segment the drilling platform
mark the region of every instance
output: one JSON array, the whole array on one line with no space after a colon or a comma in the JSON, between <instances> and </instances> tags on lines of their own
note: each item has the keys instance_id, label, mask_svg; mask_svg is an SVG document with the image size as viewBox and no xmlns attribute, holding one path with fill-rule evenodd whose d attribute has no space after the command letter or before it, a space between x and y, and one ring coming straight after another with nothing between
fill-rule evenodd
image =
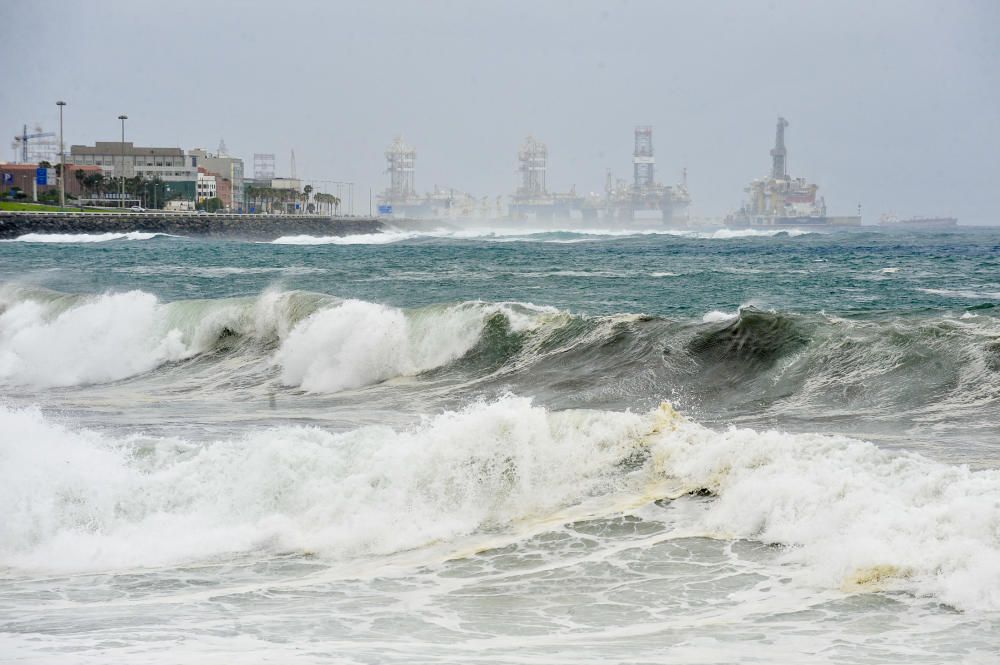
<instances>
[{"instance_id":1,"label":"drilling platform","mask_svg":"<svg viewBox=\"0 0 1000 665\"><path fill-rule=\"evenodd\" d=\"M511 198L508 213L511 219L538 221L542 220L579 218L583 216L584 198L577 195L574 187L567 193L552 193L547 190L546 182L548 149L546 145L529 135L518 152L519 170L521 177L521 184Z\"/></svg>"},{"instance_id":2,"label":"drilling platform","mask_svg":"<svg viewBox=\"0 0 1000 665\"><path fill-rule=\"evenodd\" d=\"M631 184L608 175L604 194L578 195L574 186L567 192L551 192L547 185L548 147L533 136L527 137L517 153L520 181L504 212L503 197L498 197L493 205L488 197L479 198L450 188L435 186L431 193L418 195L415 184L416 151L398 136L385 152L389 185L378 197L378 216L398 219L453 220L496 220L504 217L512 221L544 222L573 220L585 226L641 223L684 225L688 223L687 210L691 202L686 181L686 170L681 184L668 186L656 182L652 127L644 125L635 128L635 144L632 161L633 177Z\"/></svg>"},{"instance_id":3,"label":"drilling platform","mask_svg":"<svg viewBox=\"0 0 1000 665\"><path fill-rule=\"evenodd\" d=\"M594 196L582 197L577 194L574 187L565 193L552 193L546 189L546 179L548 151L545 145L529 135L518 153L521 184L511 198L509 217L516 220L577 219L589 224L619 224L645 221L667 224L687 224L687 207L691 201L686 182L673 186L660 185L655 178L655 158L653 150L652 127L643 125L635 128L635 145L633 155L633 179L631 185L623 180L617 180L609 173L606 181L604 197Z\"/></svg>"},{"instance_id":4,"label":"drilling platform","mask_svg":"<svg viewBox=\"0 0 1000 665\"><path fill-rule=\"evenodd\" d=\"M421 195L417 193L415 183L416 150L397 137L385 152L389 185L377 198L379 216L401 219L469 219L495 215L486 198L479 200L466 193L447 187L435 186L433 192Z\"/></svg>"},{"instance_id":5,"label":"drilling platform","mask_svg":"<svg viewBox=\"0 0 1000 665\"><path fill-rule=\"evenodd\" d=\"M787 168L787 149L785 145L785 129L790 125L784 117L778 117L776 129L775 146L770 152L772 163L771 174L766 178L754 180L743 190L749 194L749 200L737 211L726 217L726 226L739 228L754 227L830 226L857 226L861 225L860 205L857 216L828 216L825 200L821 197L817 198L818 185L808 182L803 178L790 178Z\"/></svg>"},{"instance_id":6,"label":"drilling platform","mask_svg":"<svg viewBox=\"0 0 1000 665\"><path fill-rule=\"evenodd\" d=\"M635 126L634 134L633 169L633 180L630 187L625 181L616 179L609 173L606 180L605 195L600 215L605 219L627 222L641 220L657 220L669 225L684 224L688 222L687 210L691 202L686 180L686 170L681 184L670 186L659 184L655 177L655 160L651 125Z\"/></svg>"}]
</instances>

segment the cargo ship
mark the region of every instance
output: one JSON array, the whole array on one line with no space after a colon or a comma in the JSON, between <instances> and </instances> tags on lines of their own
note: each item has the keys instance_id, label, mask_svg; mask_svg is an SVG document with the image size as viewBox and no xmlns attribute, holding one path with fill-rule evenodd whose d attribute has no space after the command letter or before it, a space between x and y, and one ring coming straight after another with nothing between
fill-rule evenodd
<instances>
[{"instance_id":1,"label":"cargo ship","mask_svg":"<svg viewBox=\"0 0 1000 665\"><path fill-rule=\"evenodd\" d=\"M916 217L905 219L900 219L893 215L883 215L880 220L880 225L884 227L917 230L936 230L953 228L957 226L958 222L957 218L951 217Z\"/></svg>"},{"instance_id":2,"label":"cargo ship","mask_svg":"<svg viewBox=\"0 0 1000 665\"><path fill-rule=\"evenodd\" d=\"M789 123L780 116L777 123L775 146L771 151L772 167L770 176L752 181L745 190L749 195L749 200L737 211L727 216L725 222L727 226L736 228L755 227L849 226L861 225L860 205L856 216L828 216L825 200L821 197L817 198L818 185L808 182L803 178L791 178L787 171L787 151L784 138L785 130Z\"/></svg>"}]
</instances>

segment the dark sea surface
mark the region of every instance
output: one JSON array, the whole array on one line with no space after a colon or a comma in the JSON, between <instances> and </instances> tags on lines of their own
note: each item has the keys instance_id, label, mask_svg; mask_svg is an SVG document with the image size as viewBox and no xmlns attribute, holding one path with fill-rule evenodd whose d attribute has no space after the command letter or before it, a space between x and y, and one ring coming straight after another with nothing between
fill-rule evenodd
<instances>
[{"instance_id":1,"label":"dark sea surface","mask_svg":"<svg viewBox=\"0 0 1000 665\"><path fill-rule=\"evenodd\" d=\"M1000 644L1000 229L972 228L949 232L549 231L497 228L252 243L133 234L123 237L30 237L0 244L0 613L0 656L25 662L662 663L993 663Z\"/></svg>"}]
</instances>

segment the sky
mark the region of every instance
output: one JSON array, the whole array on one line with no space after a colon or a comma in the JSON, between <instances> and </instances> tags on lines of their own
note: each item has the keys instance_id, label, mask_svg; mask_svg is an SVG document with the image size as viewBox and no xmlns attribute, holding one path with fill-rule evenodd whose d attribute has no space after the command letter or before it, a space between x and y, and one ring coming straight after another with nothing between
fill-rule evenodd
<instances>
[{"instance_id":1,"label":"sky","mask_svg":"<svg viewBox=\"0 0 1000 665\"><path fill-rule=\"evenodd\" d=\"M120 140L119 114L127 113L126 139L140 145L216 149L221 138L251 173L253 153L275 153L279 175L288 175L293 149L299 178L355 182L355 212L367 213L369 191L386 187L384 151L397 134L417 149L416 189L450 187L482 197L512 194L518 184L517 149L529 133L548 145L550 191L602 192L607 171L630 180L634 126L652 124L659 182L676 183L686 167L694 216L721 216L740 205L748 181L768 174L777 115L787 117L788 172L818 184L831 214L853 214L861 204L866 223L876 223L880 214L958 216L962 224L1000 224L1000 3L993 0L899 0L658 2L634 1L304 1L0 0L4 26L0 55L6 65L0 93L0 126L8 131L0 159L14 159L11 140L25 122L58 129L57 99L64 99L66 145Z\"/></svg>"}]
</instances>

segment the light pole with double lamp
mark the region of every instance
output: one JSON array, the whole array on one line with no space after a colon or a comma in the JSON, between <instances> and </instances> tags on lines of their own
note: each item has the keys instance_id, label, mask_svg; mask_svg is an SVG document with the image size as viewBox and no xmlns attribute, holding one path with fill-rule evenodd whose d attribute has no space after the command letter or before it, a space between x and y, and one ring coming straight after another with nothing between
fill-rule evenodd
<instances>
[{"instance_id":1,"label":"light pole with double lamp","mask_svg":"<svg viewBox=\"0 0 1000 665\"><path fill-rule=\"evenodd\" d=\"M63 134L63 108L67 103L61 100L56 102L59 108L60 126L60 172L59 176L60 186L60 206L61 210L65 208L65 179L66 175L65 156Z\"/></svg>"},{"instance_id":2,"label":"light pole with double lamp","mask_svg":"<svg viewBox=\"0 0 1000 665\"><path fill-rule=\"evenodd\" d=\"M120 173L121 181L120 207L124 209L125 195L125 145L124 136L125 138L124 121L129 118L126 114L118 115L118 119L121 120L121 175Z\"/></svg>"}]
</instances>

